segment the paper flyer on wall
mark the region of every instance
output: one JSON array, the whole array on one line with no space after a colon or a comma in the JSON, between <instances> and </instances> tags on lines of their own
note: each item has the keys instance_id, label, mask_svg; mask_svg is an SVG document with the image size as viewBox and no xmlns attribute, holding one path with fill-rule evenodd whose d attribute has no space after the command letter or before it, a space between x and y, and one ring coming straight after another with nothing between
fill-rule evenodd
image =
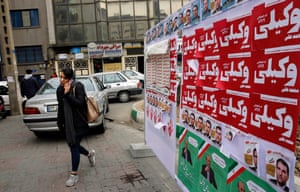
<instances>
[{"instance_id":1,"label":"paper flyer on wall","mask_svg":"<svg viewBox=\"0 0 300 192\"><path fill-rule=\"evenodd\" d=\"M158 44L153 43L148 49L146 74L145 103L145 138L147 143L152 149L162 163L173 177L175 176L176 143L176 104L177 84L176 82L177 52L176 36L175 36L167 41L164 40L165 44L158 43ZM162 52L157 52L156 45L158 45L160 50L165 50Z\"/></svg>"}]
</instances>

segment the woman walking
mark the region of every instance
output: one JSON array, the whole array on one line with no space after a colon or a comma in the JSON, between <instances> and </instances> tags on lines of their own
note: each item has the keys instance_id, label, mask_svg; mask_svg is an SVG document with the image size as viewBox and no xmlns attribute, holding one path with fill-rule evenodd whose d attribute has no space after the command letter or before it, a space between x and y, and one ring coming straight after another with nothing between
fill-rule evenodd
<instances>
[{"instance_id":1,"label":"woman walking","mask_svg":"<svg viewBox=\"0 0 300 192\"><path fill-rule=\"evenodd\" d=\"M95 166L95 150L89 151L83 147L80 143L85 134L88 129L88 126L86 114L87 109L86 102L86 95L83 83L75 82L74 73L71 68L66 68L61 71L60 78L60 85L57 89L58 111L58 119L57 123L60 130L65 134L68 145L70 149L71 155L72 170L67 181L66 182L66 186L70 187L75 185L79 179L78 173L78 169L80 161L80 155L82 154L88 157L91 166Z\"/></svg>"}]
</instances>

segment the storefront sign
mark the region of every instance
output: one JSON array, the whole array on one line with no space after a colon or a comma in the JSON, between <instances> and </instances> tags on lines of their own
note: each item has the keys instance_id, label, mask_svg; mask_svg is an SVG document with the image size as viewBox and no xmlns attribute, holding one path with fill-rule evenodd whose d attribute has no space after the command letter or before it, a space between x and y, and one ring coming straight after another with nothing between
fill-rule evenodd
<instances>
[{"instance_id":1,"label":"storefront sign","mask_svg":"<svg viewBox=\"0 0 300 192\"><path fill-rule=\"evenodd\" d=\"M118 44L96 44L96 46L93 45L95 44L88 44L88 49L89 57L92 58L96 58L111 57L115 57L122 56L122 44L120 43L116 43Z\"/></svg>"}]
</instances>

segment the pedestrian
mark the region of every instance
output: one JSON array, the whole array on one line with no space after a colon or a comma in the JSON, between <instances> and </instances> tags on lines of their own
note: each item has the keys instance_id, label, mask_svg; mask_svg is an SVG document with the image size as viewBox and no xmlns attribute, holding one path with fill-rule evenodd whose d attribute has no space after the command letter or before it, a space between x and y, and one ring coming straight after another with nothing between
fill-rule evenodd
<instances>
[{"instance_id":1,"label":"pedestrian","mask_svg":"<svg viewBox=\"0 0 300 192\"><path fill-rule=\"evenodd\" d=\"M55 71L51 74L50 78L56 78L57 77L57 73Z\"/></svg>"},{"instance_id":2,"label":"pedestrian","mask_svg":"<svg viewBox=\"0 0 300 192\"><path fill-rule=\"evenodd\" d=\"M70 149L72 169L69 176L68 180L66 182L66 186L70 187L75 185L79 181L78 171L80 160L80 154L87 156L91 166L95 166L95 150L89 151L80 144L81 140L85 135L88 129L88 126L86 113L87 109L86 100L86 95L84 87L82 83L76 81L74 77L74 71L70 68L66 68L61 71L60 76L60 84L57 89L58 113L58 119L57 123L60 130L64 131L67 143Z\"/></svg>"},{"instance_id":3,"label":"pedestrian","mask_svg":"<svg viewBox=\"0 0 300 192\"><path fill-rule=\"evenodd\" d=\"M31 69L27 69L23 79L21 82L20 89L21 87L21 94L25 99L22 104L23 109L24 111L25 105L27 100L31 98L35 95L39 88L40 87L38 82L36 78L32 76L32 71Z\"/></svg>"}]
</instances>

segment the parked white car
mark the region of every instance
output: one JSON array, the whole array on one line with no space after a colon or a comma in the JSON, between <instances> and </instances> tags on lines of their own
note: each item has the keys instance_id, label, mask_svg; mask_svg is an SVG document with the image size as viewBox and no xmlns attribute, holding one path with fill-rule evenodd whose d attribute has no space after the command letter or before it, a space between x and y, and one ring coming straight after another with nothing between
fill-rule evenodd
<instances>
[{"instance_id":1,"label":"parked white car","mask_svg":"<svg viewBox=\"0 0 300 192\"><path fill-rule=\"evenodd\" d=\"M4 101L4 106L6 107L4 107L8 114L10 113L10 103L9 99L8 86L7 81L0 81L0 97L1 95Z\"/></svg>"},{"instance_id":2,"label":"parked white car","mask_svg":"<svg viewBox=\"0 0 300 192\"><path fill-rule=\"evenodd\" d=\"M119 71L114 71L116 72L105 72L92 74L92 76L96 76L99 80L101 80L106 87L107 87L108 97L109 99L113 99L118 98L120 102L128 102L130 98L130 96L137 95L141 95L143 91L141 82L139 80L135 79L131 79Z\"/></svg>"},{"instance_id":3,"label":"parked white car","mask_svg":"<svg viewBox=\"0 0 300 192\"><path fill-rule=\"evenodd\" d=\"M144 74L141 73L137 71L133 70L123 70L120 72L126 75L126 76L132 79L136 79L140 80L141 84L142 82L142 86L144 89Z\"/></svg>"}]
</instances>

